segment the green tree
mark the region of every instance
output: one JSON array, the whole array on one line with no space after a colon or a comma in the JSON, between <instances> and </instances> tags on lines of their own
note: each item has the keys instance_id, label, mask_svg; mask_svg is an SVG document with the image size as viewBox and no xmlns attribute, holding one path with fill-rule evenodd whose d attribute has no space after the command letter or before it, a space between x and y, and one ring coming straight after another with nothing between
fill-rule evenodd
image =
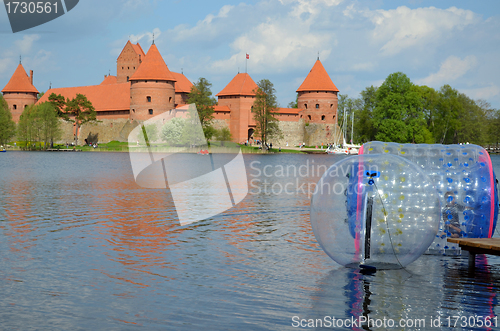
<instances>
[{"instance_id":1,"label":"green tree","mask_svg":"<svg viewBox=\"0 0 500 331\"><path fill-rule=\"evenodd\" d=\"M462 112L458 114L459 128L456 136L457 142L461 142L463 143L468 142L480 145L485 145L488 141L488 120L492 111L490 105L483 101L476 101L471 99L463 93L459 93L459 101L462 105Z\"/></svg>"},{"instance_id":2,"label":"green tree","mask_svg":"<svg viewBox=\"0 0 500 331\"><path fill-rule=\"evenodd\" d=\"M20 147L23 149L32 149L34 140L33 137L34 126L33 125L33 117L32 113L33 113L34 106L29 106L24 109L21 115L17 127L17 137L20 142Z\"/></svg>"},{"instance_id":3,"label":"green tree","mask_svg":"<svg viewBox=\"0 0 500 331\"><path fill-rule=\"evenodd\" d=\"M60 139L62 132L60 126L60 122L56 112L53 105L49 102L44 102L39 105L35 106L35 115L39 122L40 132L39 130L40 137L40 141L43 142L44 149L46 149L50 146L52 147L54 140Z\"/></svg>"},{"instance_id":4,"label":"green tree","mask_svg":"<svg viewBox=\"0 0 500 331\"><path fill-rule=\"evenodd\" d=\"M493 110L490 118L488 122L488 127L489 143L498 146L500 142L500 130L497 129L500 127L500 110Z\"/></svg>"},{"instance_id":5,"label":"green tree","mask_svg":"<svg viewBox=\"0 0 500 331\"><path fill-rule=\"evenodd\" d=\"M180 145L185 125L186 127L186 120L182 118L174 118L169 121L162 127L161 134L162 140L166 142L171 146Z\"/></svg>"},{"instance_id":6,"label":"green tree","mask_svg":"<svg viewBox=\"0 0 500 331\"><path fill-rule=\"evenodd\" d=\"M7 103L4 98L0 94L0 145L6 145L14 136L16 132L16 124L12 119L12 115L10 111Z\"/></svg>"},{"instance_id":7,"label":"green tree","mask_svg":"<svg viewBox=\"0 0 500 331\"><path fill-rule=\"evenodd\" d=\"M75 123L76 128L75 135L75 146L79 145L78 144L78 139L79 129L83 124L97 121L95 109L92 104L85 95L77 94L75 98L71 100L66 100L66 106L64 109L64 115L74 117L74 120L69 118L65 120Z\"/></svg>"},{"instance_id":8,"label":"green tree","mask_svg":"<svg viewBox=\"0 0 500 331\"><path fill-rule=\"evenodd\" d=\"M226 127L224 127L216 131L216 134L215 134L217 141L221 141L223 145L224 143L224 141L231 141L232 137L230 130Z\"/></svg>"},{"instance_id":9,"label":"green tree","mask_svg":"<svg viewBox=\"0 0 500 331\"><path fill-rule=\"evenodd\" d=\"M212 97L212 93L210 89L212 85L209 81L202 77L191 87L191 89L187 101L188 104L195 103L198 112L198 116L204 132L205 136L207 140L211 139L211 138L214 133L212 126L212 121L214 117L214 106L216 103L215 97Z\"/></svg>"},{"instance_id":10,"label":"green tree","mask_svg":"<svg viewBox=\"0 0 500 331\"><path fill-rule=\"evenodd\" d=\"M289 108L298 108L298 95L297 93L295 101L290 102L288 105Z\"/></svg>"},{"instance_id":11,"label":"green tree","mask_svg":"<svg viewBox=\"0 0 500 331\"><path fill-rule=\"evenodd\" d=\"M273 116L277 110L278 106L274 88L272 83L268 79L263 79L257 83L258 87L254 92L256 93L256 98L253 104L252 110L256 124L256 135L260 137L263 143L266 143L270 139L274 137L279 137L281 134L278 124L278 120Z\"/></svg>"},{"instance_id":12,"label":"green tree","mask_svg":"<svg viewBox=\"0 0 500 331\"><path fill-rule=\"evenodd\" d=\"M374 126L373 113L375 108L376 102L376 94L377 88L373 86L373 85L360 92L361 96L359 100L360 109L356 116L355 126L356 138L356 142L364 142L371 141L375 140L375 136L377 132Z\"/></svg>"},{"instance_id":13,"label":"green tree","mask_svg":"<svg viewBox=\"0 0 500 331\"><path fill-rule=\"evenodd\" d=\"M54 107L57 113L58 117L60 117L69 122L69 118L65 111L67 101L65 100L64 96L60 95L61 94L57 95L54 93L50 93L52 94L48 97L49 101Z\"/></svg>"},{"instance_id":14,"label":"green tree","mask_svg":"<svg viewBox=\"0 0 500 331\"><path fill-rule=\"evenodd\" d=\"M436 142L443 144L457 142L456 136L460 125L458 118L459 116L459 112L462 112L462 105L459 99L459 92L451 87L450 85L444 85L440 90L440 96L435 118L434 123L434 134Z\"/></svg>"},{"instance_id":15,"label":"green tree","mask_svg":"<svg viewBox=\"0 0 500 331\"><path fill-rule=\"evenodd\" d=\"M409 142L416 143L423 143L429 136L422 109L421 100L416 88L405 74L399 72L389 75L381 86L377 89L376 98L376 104L373 115L374 121L374 126L378 129L375 138L378 140L405 143Z\"/></svg>"},{"instance_id":16,"label":"green tree","mask_svg":"<svg viewBox=\"0 0 500 331\"><path fill-rule=\"evenodd\" d=\"M33 149L42 148L46 150L52 143L55 140L60 138L62 132L60 128L60 122L53 105L49 102L45 102L41 104L26 107L22 114L21 114L17 132L18 139L21 140L21 147L25 149Z\"/></svg>"}]
</instances>

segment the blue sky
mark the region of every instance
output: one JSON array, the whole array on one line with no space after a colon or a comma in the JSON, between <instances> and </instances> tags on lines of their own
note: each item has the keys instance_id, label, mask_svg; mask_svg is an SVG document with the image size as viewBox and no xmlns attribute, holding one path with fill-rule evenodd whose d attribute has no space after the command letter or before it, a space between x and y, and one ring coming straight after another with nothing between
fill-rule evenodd
<instances>
[{"instance_id":1,"label":"blue sky","mask_svg":"<svg viewBox=\"0 0 500 331\"><path fill-rule=\"evenodd\" d=\"M34 83L39 91L46 91L51 83L53 87L66 87L99 84L106 73L116 74L116 59L128 39L140 43L147 53L154 32L156 43L170 70L184 73L193 82L203 76L213 84L212 91L216 95L239 72L245 72L245 54L249 52L248 72L256 82L264 78L271 80L276 88L279 104L284 107L295 99L296 91L319 56L324 66L341 93L356 97L367 86L380 85L389 74L400 71L408 75L414 83L439 88L446 83L475 99L484 99L495 108L500 108L500 2L496 0L484 1L428 1L410 0L406 1L278 0L250 0L246 2L178 0L82 0L74 9L56 20L16 34L12 33L5 10L0 7L0 89L6 85L22 56L25 70L35 70Z\"/></svg>"}]
</instances>

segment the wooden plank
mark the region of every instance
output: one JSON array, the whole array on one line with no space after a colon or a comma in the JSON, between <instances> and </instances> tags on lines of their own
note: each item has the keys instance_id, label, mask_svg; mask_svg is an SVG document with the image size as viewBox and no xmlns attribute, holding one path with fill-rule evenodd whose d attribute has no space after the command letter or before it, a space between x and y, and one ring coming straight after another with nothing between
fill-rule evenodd
<instances>
[{"instance_id":1,"label":"wooden plank","mask_svg":"<svg viewBox=\"0 0 500 331\"><path fill-rule=\"evenodd\" d=\"M488 251L490 252L485 254L489 254L496 255L500 254L500 238L448 238L447 241L453 243L459 244L460 248L466 250L479 249L483 251Z\"/></svg>"},{"instance_id":2,"label":"wooden plank","mask_svg":"<svg viewBox=\"0 0 500 331\"><path fill-rule=\"evenodd\" d=\"M468 263L469 271L473 271L475 267L475 255L479 254L500 255L500 238L448 238L447 241L451 243L457 243L461 249L465 250L469 252L469 259Z\"/></svg>"}]
</instances>

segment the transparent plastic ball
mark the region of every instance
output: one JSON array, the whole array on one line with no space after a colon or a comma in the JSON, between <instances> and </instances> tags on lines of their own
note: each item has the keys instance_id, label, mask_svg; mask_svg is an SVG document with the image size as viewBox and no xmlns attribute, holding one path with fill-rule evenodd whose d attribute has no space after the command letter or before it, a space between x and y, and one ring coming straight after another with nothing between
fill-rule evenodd
<instances>
[{"instance_id":1,"label":"transparent plastic ball","mask_svg":"<svg viewBox=\"0 0 500 331\"><path fill-rule=\"evenodd\" d=\"M498 215L498 197L496 179L489 154L483 147L471 144L458 145L422 144L403 144L374 141L364 144L360 151L361 154L369 155L376 154L388 154L400 156L418 165L432 180L440 197L442 209L442 215L438 234L429 249L429 253L455 254L460 252L457 244L451 244L447 242L447 237L464 238L489 238L493 235Z\"/></svg>"},{"instance_id":2,"label":"transparent plastic ball","mask_svg":"<svg viewBox=\"0 0 500 331\"><path fill-rule=\"evenodd\" d=\"M404 267L415 260L427 250L437 234L441 213L439 196L430 179L418 166L401 157L393 155L360 155L346 158L332 165L321 178L312 197L310 219L315 236L323 249L334 261L347 267L373 267L379 269L395 269Z\"/></svg>"}]
</instances>

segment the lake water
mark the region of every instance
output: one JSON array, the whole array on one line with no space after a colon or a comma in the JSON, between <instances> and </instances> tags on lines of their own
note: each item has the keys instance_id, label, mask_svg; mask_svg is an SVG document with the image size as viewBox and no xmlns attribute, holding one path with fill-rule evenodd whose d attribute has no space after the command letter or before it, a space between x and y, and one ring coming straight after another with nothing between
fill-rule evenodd
<instances>
[{"instance_id":1,"label":"lake water","mask_svg":"<svg viewBox=\"0 0 500 331\"><path fill-rule=\"evenodd\" d=\"M293 330L294 326L321 325L319 319L328 327L333 316L342 327L328 329L385 330L383 319L414 325L406 330L447 330L449 324L464 325L463 329L500 329L493 325L489 328L474 328L487 317L498 324L500 284L500 257L478 256L476 273L467 272L467 257L423 256L403 270L380 271L372 275L363 275L357 270L343 268L326 256L316 241L309 222L309 187L319 179L325 167L343 156L314 155L244 155L251 192L240 204L219 216L186 226L179 226L172 198L167 190L140 188L135 184L128 155L124 153L65 153L7 152L0 157L0 330ZM349 326L353 319L357 321L360 317L369 318L380 326ZM297 174L280 172L280 165L303 171ZM500 156L491 156L497 173L500 173ZM430 326L439 317L441 326ZM266 169L268 177L258 173Z\"/></svg>"}]
</instances>

